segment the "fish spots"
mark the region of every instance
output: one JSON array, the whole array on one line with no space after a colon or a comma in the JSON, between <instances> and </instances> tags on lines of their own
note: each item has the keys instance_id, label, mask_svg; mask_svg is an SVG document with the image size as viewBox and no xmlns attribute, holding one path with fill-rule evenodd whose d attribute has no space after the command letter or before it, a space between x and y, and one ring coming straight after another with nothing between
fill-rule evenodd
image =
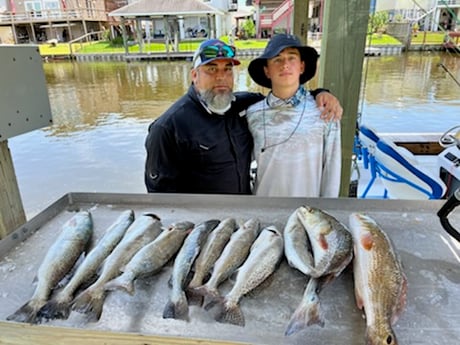
<instances>
[{"instance_id":1,"label":"fish spots","mask_svg":"<svg viewBox=\"0 0 460 345\"><path fill-rule=\"evenodd\" d=\"M360 243L361 241L361 245L365 250L370 251L373 247L374 243L372 235L369 233L362 235L361 238Z\"/></svg>"}]
</instances>

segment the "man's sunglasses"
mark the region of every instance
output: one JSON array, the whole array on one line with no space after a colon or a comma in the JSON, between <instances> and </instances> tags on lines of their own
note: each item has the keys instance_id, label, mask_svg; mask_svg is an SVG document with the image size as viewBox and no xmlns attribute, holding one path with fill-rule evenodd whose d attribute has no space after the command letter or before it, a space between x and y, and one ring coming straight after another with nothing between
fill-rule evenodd
<instances>
[{"instance_id":1,"label":"man's sunglasses","mask_svg":"<svg viewBox=\"0 0 460 345\"><path fill-rule=\"evenodd\" d=\"M210 46L204 47L201 51L199 55L200 57L202 62L219 57L229 58L233 58L235 57L235 53L236 51L234 47L226 45L222 45L220 46Z\"/></svg>"}]
</instances>

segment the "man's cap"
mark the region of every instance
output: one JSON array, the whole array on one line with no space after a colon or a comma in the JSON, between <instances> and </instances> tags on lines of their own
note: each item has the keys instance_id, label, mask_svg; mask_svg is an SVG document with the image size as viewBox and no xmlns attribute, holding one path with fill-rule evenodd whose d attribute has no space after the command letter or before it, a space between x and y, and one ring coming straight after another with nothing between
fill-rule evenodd
<instances>
[{"instance_id":1,"label":"man's cap","mask_svg":"<svg viewBox=\"0 0 460 345\"><path fill-rule=\"evenodd\" d=\"M203 42L195 52L193 59L193 69L216 60L220 60L224 59L231 60L233 65L239 65L240 61L235 58L236 53L236 49L232 46L225 43L217 39L211 39Z\"/></svg>"},{"instance_id":2,"label":"man's cap","mask_svg":"<svg viewBox=\"0 0 460 345\"><path fill-rule=\"evenodd\" d=\"M299 78L300 84L303 84L312 78L313 78L316 72L317 62L319 56L317 52L313 47L307 46L303 46L300 41L295 35L285 34L277 34L272 37L268 43L262 55L259 57L251 61L248 67L248 70L251 77L256 83L264 87L271 88L272 84L270 79L265 75L264 66L267 66L267 60L275 57L280 54L281 51L287 48L293 47L299 49L301 60L305 62L305 69Z\"/></svg>"}]
</instances>

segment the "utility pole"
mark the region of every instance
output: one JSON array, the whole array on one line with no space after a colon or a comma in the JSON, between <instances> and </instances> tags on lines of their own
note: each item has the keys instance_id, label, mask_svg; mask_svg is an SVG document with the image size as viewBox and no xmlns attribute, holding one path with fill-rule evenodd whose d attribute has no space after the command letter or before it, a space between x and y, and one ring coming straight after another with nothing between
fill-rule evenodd
<instances>
[{"instance_id":1,"label":"utility pole","mask_svg":"<svg viewBox=\"0 0 460 345\"><path fill-rule=\"evenodd\" d=\"M336 1L321 1L321 12L324 16L320 19L322 34L319 64L319 74L318 85L328 89L338 98L344 110L341 126L342 134L342 174L340 196L346 198L349 194L349 190L354 139L359 101L367 31L371 0L358 0ZM295 0L294 5L294 32L301 40L303 44L307 44L308 28L308 10L309 0Z\"/></svg>"},{"instance_id":2,"label":"utility pole","mask_svg":"<svg viewBox=\"0 0 460 345\"><path fill-rule=\"evenodd\" d=\"M300 39L302 43L306 45L308 41L308 35L309 21L308 16L309 0L294 0L293 22L293 31L296 36Z\"/></svg>"},{"instance_id":3,"label":"utility pole","mask_svg":"<svg viewBox=\"0 0 460 345\"><path fill-rule=\"evenodd\" d=\"M353 146L360 93L368 23L370 8L370 0L349 0L345 1L324 1L323 33L321 44L319 79L319 86L329 89L340 101L344 110L341 126L342 134L342 174L340 196L345 197L349 196L349 191Z\"/></svg>"}]
</instances>

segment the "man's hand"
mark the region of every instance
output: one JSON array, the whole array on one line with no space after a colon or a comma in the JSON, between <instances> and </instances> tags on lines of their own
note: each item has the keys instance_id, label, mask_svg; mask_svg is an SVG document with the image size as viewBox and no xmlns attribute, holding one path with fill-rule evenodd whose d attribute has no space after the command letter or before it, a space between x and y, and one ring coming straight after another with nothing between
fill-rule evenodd
<instances>
[{"instance_id":1,"label":"man's hand","mask_svg":"<svg viewBox=\"0 0 460 345\"><path fill-rule=\"evenodd\" d=\"M316 102L321 112L321 118L327 121L340 121L343 114L343 110L337 98L332 94L328 92L324 91L319 93L316 97Z\"/></svg>"}]
</instances>

